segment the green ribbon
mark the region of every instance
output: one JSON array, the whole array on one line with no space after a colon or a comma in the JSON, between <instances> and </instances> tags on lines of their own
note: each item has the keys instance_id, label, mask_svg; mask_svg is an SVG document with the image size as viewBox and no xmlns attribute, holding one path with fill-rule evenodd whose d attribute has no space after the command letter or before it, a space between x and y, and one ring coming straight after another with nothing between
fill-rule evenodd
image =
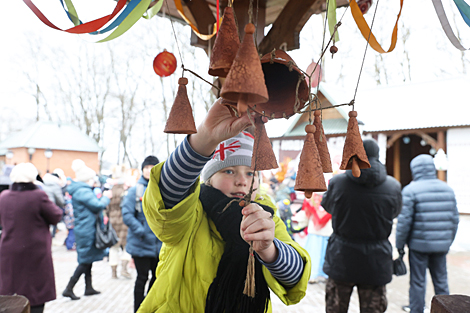
<instances>
[{"instance_id":1,"label":"green ribbon","mask_svg":"<svg viewBox=\"0 0 470 313\"><path fill-rule=\"evenodd\" d=\"M123 34L139 20L147 10L151 1L152 0L142 0L134 9L109 36L97 42L100 43L105 42L116 38ZM137 0L130 0L133 1L139 1Z\"/></svg>"},{"instance_id":2,"label":"green ribbon","mask_svg":"<svg viewBox=\"0 0 470 313\"><path fill-rule=\"evenodd\" d=\"M334 33L334 28L337 22L336 13L337 3L336 5L336 0L329 0L329 2L327 10L327 16L330 35L330 36ZM334 37L334 41L337 42L339 41L339 35L337 30Z\"/></svg>"},{"instance_id":3,"label":"green ribbon","mask_svg":"<svg viewBox=\"0 0 470 313\"><path fill-rule=\"evenodd\" d=\"M67 7L69 16L71 20L75 26L80 25L81 23L78 17L78 15L75 8L72 3L71 0L64 0Z\"/></svg>"},{"instance_id":4,"label":"green ribbon","mask_svg":"<svg viewBox=\"0 0 470 313\"><path fill-rule=\"evenodd\" d=\"M163 4L164 0L153 0L158 2L157 3L149 9L146 12L143 16L146 19L150 19L156 15L160 10Z\"/></svg>"}]
</instances>

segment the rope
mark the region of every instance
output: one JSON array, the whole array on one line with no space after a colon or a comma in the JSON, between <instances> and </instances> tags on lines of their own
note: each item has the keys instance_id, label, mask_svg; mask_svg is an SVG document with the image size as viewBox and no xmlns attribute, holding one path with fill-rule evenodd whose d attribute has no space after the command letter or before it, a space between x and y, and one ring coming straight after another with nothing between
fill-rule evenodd
<instances>
[{"instance_id":1,"label":"rope","mask_svg":"<svg viewBox=\"0 0 470 313\"><path fill-rule=\"evenodd\" d=\"M177 47L178 52L181 60L181 62L183 69L183 74L184 72L184 64L181 52L179 46L176 34L173 23L173 20L171 14L168 14L169 17L171 22L171 25L173 33ZM170 0L164 0L166 4L168 12L170 12L169 6L168 5L168 1Z\"/></svg>"},{"instance_id":2,"label":"rope","mask_svg":"<svg viewBox=\"0 0 470 313\"><path fill-rule=\"evenodd\" d=\"M354 95L353 100L352 99L353 106L352 110L354 111L354 106L355 98L357 93L358 87L362 72L365 59L366 55L367 49L369 45L370 38L372 31L373 26L375 19L378 6L380 0L377 0L377 4L374 13L373 18L371 24L370 30L364 54L360 70L356 87Z\"/></svg>"}]
</instances>

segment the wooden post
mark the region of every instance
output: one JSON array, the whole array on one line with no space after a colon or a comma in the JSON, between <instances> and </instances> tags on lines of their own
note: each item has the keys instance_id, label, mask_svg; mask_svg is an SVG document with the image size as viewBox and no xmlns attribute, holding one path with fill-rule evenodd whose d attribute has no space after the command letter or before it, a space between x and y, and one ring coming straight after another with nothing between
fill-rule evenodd
<instances>
[{"instance_id":1,"label":"wooden post","mask_svg":"<svg viewBox=\"0 0 470 313\"><path fill-rule=\"evenodd\" d=\"M443 149L444 152L447 152L446 151L445 132L441 130L442 131L438 131L437 136L437 149L435 150ZM441 180L442 181L446 182L446 171L441 170L437 170L437 178Z\"/></svg>"},{"instance_id":2,"label":"wooden post","mask_svg":"<svg viewBox=\"0 0 470 313\"><path fill-rule=\"evenodd\" d=\"M400 182L401 175L400 174L400 140L396 140L394 143L393 151L394 155L393 172L394 178L398 180Z\"/></svg>"}]
</instances>

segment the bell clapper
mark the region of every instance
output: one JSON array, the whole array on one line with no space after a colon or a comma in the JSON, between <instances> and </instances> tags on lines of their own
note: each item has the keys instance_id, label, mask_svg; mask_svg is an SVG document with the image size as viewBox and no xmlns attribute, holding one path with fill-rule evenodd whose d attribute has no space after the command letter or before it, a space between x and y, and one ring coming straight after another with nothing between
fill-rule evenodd
<instances>
[{"instance_id":1,"label":"bell clapper","mask_svg":"<svg viewBox=\"0 0 470 313\"><path fill-rule=\"evenodd\" d=\"M353 176L357 178L361 176L361 171L359 165L357 161L357 158L354 156L352 159L352 172Z\"/></svg>"},{"instance_id":2,"label":"bell clapper","mask_svg":"<svg viewBox=\"0 0 470 313\"><path fill-rule=\"evenodd\" d=\"M310 190L305 190L304 193L305 197L309 199L312 197L313 192Z\"/></svg>"},{"instance_id":3,"label":"bell clapper","mask_svg":"<svg viewBox=\"0 0 470 313\"><path fill-rule=\"evenodd\" d=\"M243 94L240 94L239 97L237 104L237 110L240 116L242 115L247 111L248 107L247 100L246 102L247 95Z\"/></svg>"}]
</instances>

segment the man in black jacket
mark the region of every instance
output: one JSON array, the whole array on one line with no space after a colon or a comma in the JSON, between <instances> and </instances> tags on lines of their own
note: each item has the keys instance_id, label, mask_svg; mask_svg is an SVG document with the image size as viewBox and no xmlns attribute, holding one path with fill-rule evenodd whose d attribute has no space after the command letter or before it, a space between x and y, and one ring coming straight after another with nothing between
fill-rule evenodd
<instances>
[{"instance_id":1,"label":"man in black jacket","mask_svg":"<svg viewBox=\"0 0 470 313\"><path fill-rule=\"evenodd\" d=\"M321 204L326 211L332 214L332 225L334 231L328 242L324 266L324 272L329 276L326 286L326 312L344 313L348 312L349 302L352 291L355 285L358 291L361 312L385 312L387 307L386 290L385 285L392 280L392 247L388 239L392 229L393 219L400 213L402 202L400 183L392 177L387 175L385 167L379 160L379 148L375 140L367 139L362 142L372 168L361 170L361 175L357 178L353 176L350 170L331 179Z\"/></svg>"}]
</instances>

